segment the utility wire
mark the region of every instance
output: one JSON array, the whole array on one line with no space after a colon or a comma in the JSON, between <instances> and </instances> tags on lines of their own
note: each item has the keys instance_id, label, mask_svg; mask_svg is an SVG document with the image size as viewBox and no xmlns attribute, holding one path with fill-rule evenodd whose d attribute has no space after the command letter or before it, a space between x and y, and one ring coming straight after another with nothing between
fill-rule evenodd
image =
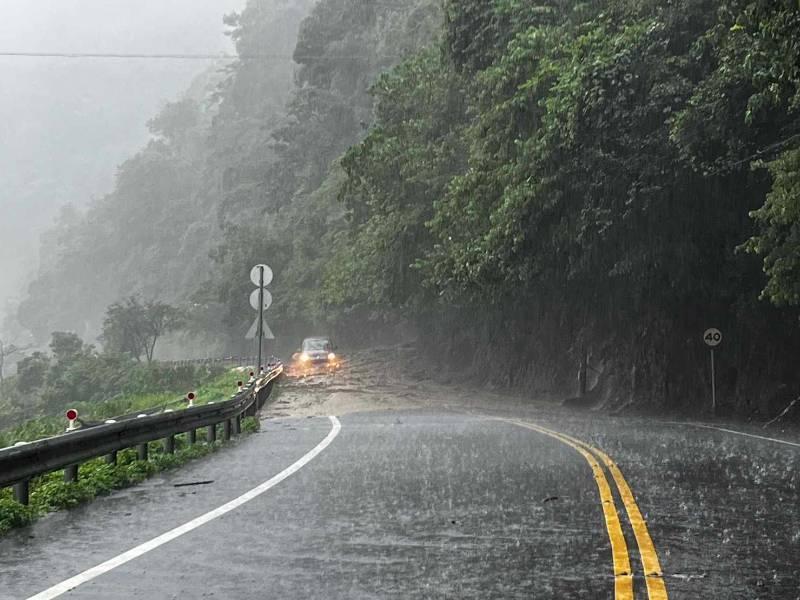
<instances>
[{"instance_id":1,"label":"utility wire","mask_svg":"<svg viewBox=\"0 0 800 600\"><path fill-rule=\"evenodd\" d=\"M730 165L735 167L751 161L756 160L776 151L781 150L795 141L800 141L800 133L794 134L783 140L774 143L764 148L745 158L735 162Z\"/></svg>"},{"instance_id":2,"label":"utility wire","mask_svg":"<svg viewBox=\"0 0 800 600\"><path fill-rule=\"evenodd\" d=\"M0 57L17 58L57 58L80 59L126 59L149 60L255 60L278 61L315 60L363 60L386 59L399 59L404 57L397 55L302 55L274 54L270 53L260 54L157 54L115 53L82 53L54 52L20 52L0 51Z\"/></svg>"},{"instance_id":3,"label":"utility wire","mask_svg":"<svg viewBox=\"0 0 800 600\"><path fill-rule=\"evenodd\" d=\"M722 163L717 167L706 171L705 175L716 175L725 174L730 172L745 164L752 163L757 160L761 160L783 149L796 141L800 141L800 133L796 133L784 139L771 144L763 148L748 156L733 162Z\"/></svg>"}]
</instances>

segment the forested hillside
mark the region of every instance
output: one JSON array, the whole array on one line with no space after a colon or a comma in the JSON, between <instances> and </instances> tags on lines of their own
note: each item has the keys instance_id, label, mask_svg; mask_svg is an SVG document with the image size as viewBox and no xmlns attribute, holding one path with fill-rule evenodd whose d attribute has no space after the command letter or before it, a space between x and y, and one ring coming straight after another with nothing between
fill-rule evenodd
<instances>
[{"instance_id":1,"label":"forested hillside","mask_svg":"<svg viewBox=\"0 0 800 600\"><path fill-rule=\"evenodd\" d=\"M701 341L704 329L715 325L727 334L718 354L723 410L770 412L798 394L798 241L800 233L797 160L800 144L800 8L793 2L501 2L470 0L448 3L440 50L423 53L377 82L378 118L367 140L349 151L343 163L348 176L342 190L355 224L335 266L326 281L338 301L412 308L425 320L437 356L483 370L502 383L576 390L575 372L585 351L598 396L613 404L646 404L693 410L709 388L708 351Z\"/></svg>"},{"instance_id":2,"label":"forested hillside","mask_svg":"<svg viewBox=\"0 0 800 600\"><path fill-rule=\"evenodd\" d=\"M52 330L74 330L91 341L99 332L107 305L133 294L189 306L193 309L198 331L215 322L216 307L194 302L193 295L203 288L212 271L210 253L222 239L226 222L249 219L250 215L240 213L235 198L239 191L230 185L233 166L242 171L259 171L273 159L271 132L282 121L293 84L294 67L290 61L259 59L259 55L291 55L296 44L298 27L310 8L312 2L273 0L251 2L242 14L225 17L240 55L246 57L232 64L213 64L182 97L168 105L147 124L153 136L149 145L119 167L114 192L95 202L84 215L66 209L56 227L43 241L41 270L19 312L19 320L41 340L47 340Z\"/></svg>"},{"instance_id":3,"label":"forested hillside","mask_svg":"<svg viewBox=\"0 0 800 600\"><path fill-rule=\"evenodd\" d=\"M84 215L66 214L47 244L46 265L19 317L42 337L55 329L95 329L105 306L132 292L191 305L196 330L235 348L253 316L247 303L249 265L265 260L275 268L273 329L289 341L314 327L334 332L351 343L369 343L379 332L415 331L432 360L505 385L574 394L579 363L585 355L595 397L612 406L633 405L679 411L701 411L709 388L708 351L700 339L706 327L722 328L726 339L717 352L721 410L770 415L800 392L800 7L792 0L602 0L585 4L555 0L403 0L386 4L369 0L321 0L315 3L252 0L243 14L228 19L242 57L221 76L215 73L153 119L151 144L120 168L116 190ZM260 48L280 34L297 65L257 59ZM54 306L44 301L45 290L56 288L64 301Z\"/></svg>"},{"instance_id":4,"label":"forested hillside","mask_svg":"<svg viewBox=\"0 0 800 600\"><path fill-rule=\"evenodd\" d=\"M319 243L332 222L344 223L336 199L336 173L328 174L333 163L351 145L362 138L371 122L373 101L367 90L376 76L431 40L441 19L434 2L409 0L383 5L357 0L332 0L316 4L291 0L252 0L242 14L225 17L241 59L223 69L214 65L181 100L170 104L148 124L154 137L147 147L120 167L114 192L99 201L83 216L67 210L43 246L43 267L19 313L20 321L44 341L53 330L73 330L90 339L98 334L106 306L133 293L182 305L192 312L191 327L219 352L252 349L242 339L251 322L249 264L268 260L279 275L280 286L273 286L276 302L272 318L277 333L293 331L293 319L306 325L314 313L312 305L320 263L329 257L329 250ZM58 289L59 302L53 304L47 290Z\"/></svg>"}]
</instances>

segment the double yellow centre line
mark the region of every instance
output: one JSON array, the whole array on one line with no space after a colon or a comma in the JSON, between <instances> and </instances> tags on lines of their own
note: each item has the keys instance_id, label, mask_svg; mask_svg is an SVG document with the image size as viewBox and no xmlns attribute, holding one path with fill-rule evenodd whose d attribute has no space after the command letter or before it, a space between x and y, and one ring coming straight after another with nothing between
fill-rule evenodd
<instances>
[{"instance_id":1,"label":"double yellow centre line","mask_svg":"<svg viewBox=\"0 0 800 600\"><path fill-rule=\"evenodd\" d=\"M627 544L623 534L619 516L609 483L601 463L609 470L618 490L632 527L639 550L643 567L649 600L667 600L668 596L657 553L640 510L631 490L620 469L609 456L600 450L568 435L545 428L533 423L511 419L497 419L510 423L547 435L571 447L581 454L592 469L599 492L606 525L611 545L615 582L615 600L633 600L633 578Z\"/></svg>"}]
</instances>

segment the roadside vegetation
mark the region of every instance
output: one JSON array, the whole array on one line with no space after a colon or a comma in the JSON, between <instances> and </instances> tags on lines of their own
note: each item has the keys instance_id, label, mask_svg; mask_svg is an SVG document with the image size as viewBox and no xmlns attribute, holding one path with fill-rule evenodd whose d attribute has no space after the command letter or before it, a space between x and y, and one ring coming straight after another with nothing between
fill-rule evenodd
<instances>
[{"instance_id":1,"label":"roadside vegetation","mask_svg":"<svg viewBox=\"0 0 800 600\"><path fill-rule=\"evenodd\" d=\"M217 400L233 392L239 374L233 374L218 366L173 365L135 361L129 354L100 352L85 343L74 333L55 332L52 336L49 353L36 352L17 363L17 374L4 380L0 402L0 448L18 441L27 441L62 432L65 426L63 414L67 408L75 408L86 422L99 421L141 410L177 404L189 391L196 392L199 402Z\"/></svg>"},{"instance_id":2,"label":"roadside vegetation","mask_svg":"<svg viewBox=\"0 0 800 600\"><path fill-rule=\"evenodd\" d=\"M87 422L96 422L135 412L160 408L169 408L176 409L186 405L185 395L189 390L197 394L193 404L198 405L229 398L235 391L237 382L242 379L242 374L233 372L220 368L211 369L190 367L195 376L194 383L188 382L183 386L168 382L164 384L167 391L144 393L128 393L108 400L92 401L77 401L69 404L68 408L76 408L81 419ZM43 416L25 421L13 427L0 431L0 448L9 446L20 441L31 441L62 433L66 426L63 410L59 414ZM177 369L163 368L168 375Z\"/></svg>"},{"instance_id":3,"label":"roadside vegetation","mask_svg":"<svg viewBox=\"0 0 800 600\"><path fill-rule=\"evenodd\" d=\"M140 411L164 408L179 409L185 405L185 394L190 391L195 393L195 405L231 398L243 374L221 367L195 366L191 365L173 366L138 360L129 353L113 353L99 352L72 333L56 332L52 337L48 353L37 352L23 359L17 366L17 375L4 378L2 386L2 423L11 425L0 431L0 449L22 441L31 441L63 433L66 427L65 408L77 408L81 420L88 424ZM118 452L116 465L109 465L101 458L81 464L78 482L65 482L63 469L32 479L30 486L30 503L26 507L14 501L12 488L0 489L0 534L12 528L26 525L47 512L73 507L114 490L133 485L156 473L177 467L190 460L217 450L224 442L189 444L185 434L176 436L175 453L166 453L160 440L149 443L149 460L138 461L135 448ZM243 420L243 434L258 430L258 420L250 417Z\"/></svg>"},{"instance_id":4,"label":"roadside vegetation","mask_svg":"<svg viewBox=\"0 0 800 600\"><path fill-rule=\"evenodd\" d=\"M222 440L210 444L200 441L193 445L189 445L186 433L176 436L175 454L165 453L161 442L149 442L149 461L138 461L135 449L120 451L117 456L117 465L108 465L102 457L82 464L78 482L64 482L64 470L58 470L36 478L31 481L29 506L24 506L13 500L13 492L9 487L0 491L0 535L14 528L30 524L37 518L51 511L72 508L102 495L108 494L115 490L134 485L157 473L178 467L189 461L215 452L226 444ZM242 424L242 435L259 431L259 421L253 417L245 417Z\"/></svg>"},{"instance_id":5,"label":"roadside vegetation","mask_svg":"<svg viewBox=\"0 0 800 600\"><path fill-rule=\"evenodd\" d=\"M172 366L150 361L139 361L128 353L105 353L83 343L76 334L59 332L53 334L48 353L37 352L18 363L17 375L5 378L3 385L3 423L14 423L0 432L0 449L22 441L31 441L63 433L66 427L64 408L77 408L81 420L88 424L135 412L163 408L179 409L185 405L186 392L195 392L195 405L227 399L235 392L243 374L221 367L184 365ZM133 485L156 473L173 468L217 450L224 442L189 444L185 434L176 436L175 453L165 453L161 441L149 442L149 460L138 461L135 448L118 452L117 464L109 465L101 458L81 464L78 482L65 482L63 469L32 479L30 486L30 502L27 507L15 502L11 488L0 490L0 534L12 528L26 525L47 512L73 507L114 490ZM245 418L243 422L243 434L258 431L258 419Z\"/></svg>"}]
</instances>

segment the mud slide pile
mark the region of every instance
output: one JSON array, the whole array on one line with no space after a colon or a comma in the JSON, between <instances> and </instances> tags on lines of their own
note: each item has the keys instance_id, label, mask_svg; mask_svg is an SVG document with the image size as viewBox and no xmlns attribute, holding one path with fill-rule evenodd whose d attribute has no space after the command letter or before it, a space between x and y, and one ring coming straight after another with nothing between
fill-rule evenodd
<instances>
[{"instance_id":1,"label":"mud slide pile","mask_svg":"<svg viewBox=\"0 0 800 600\"><path fill-rule=\"evenodd\" d=\"M334 374L322 374L299 378L287 378L281 384L273 402L265 410L266 417L341 415L356 412L383 410L402 410L416 408L431 408L460 410L482 407L496 407L500 404L507 407L520 404L530 405L532 399L482 390L478 391L465 384L453 383L445 385L434 380L434 373L422 361L413 345L401 345L360 351L344 357L342 368Z\"/></svg>"}]
</instances>

